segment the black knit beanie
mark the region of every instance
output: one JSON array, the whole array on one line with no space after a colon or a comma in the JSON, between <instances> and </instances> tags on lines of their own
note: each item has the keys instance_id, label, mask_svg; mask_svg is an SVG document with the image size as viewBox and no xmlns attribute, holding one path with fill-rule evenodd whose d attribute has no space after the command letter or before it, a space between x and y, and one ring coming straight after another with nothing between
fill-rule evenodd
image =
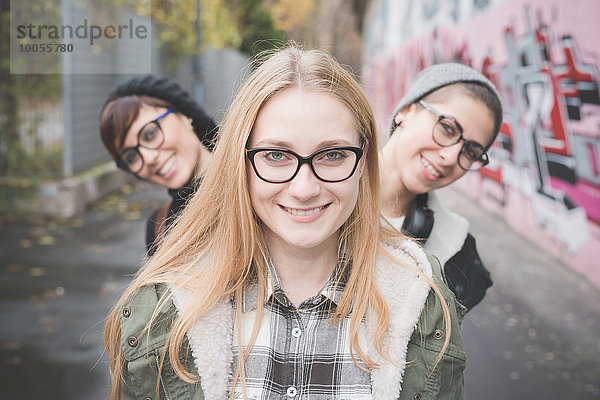
<instances>
[{"instance_id":1,"label":"black knit beanie","mask_svg":"<svg viewBox=\"0 0 600 400\"><path fill-rule=\"evenodd\" d=\"M203 109L179 84L168 78L158 78L151 75L147 75L142 77L132 79L120 85L113 91L109 95L105 103L103 109L110 102L120 97L130 96L135 95L152 97L160 99L169 103L174 107L173 111L178 112L192 119L192 125L194 131L204 146L212 151L215 145L214 141L217 133L217 125L207 114Z\"/></svg>"}]
</instances>

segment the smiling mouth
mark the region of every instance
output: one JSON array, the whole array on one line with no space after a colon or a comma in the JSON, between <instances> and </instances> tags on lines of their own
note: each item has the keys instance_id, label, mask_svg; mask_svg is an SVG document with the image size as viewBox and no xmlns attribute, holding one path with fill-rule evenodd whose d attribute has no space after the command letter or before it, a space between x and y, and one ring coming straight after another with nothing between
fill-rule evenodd
<instances>
[{"instance_id":1,"label":"smiling mouth","mask_svg":"<svg viewBox=\"0 0 600 400\"><path fill-rule=\"evenodd\" d=\"M158 174L162 176L166 174L172 167L174 163L175 162L174 157L171 157L163 166L158 172Z\"/></svg>"},{"instance_id":2,"label":"smiling mouth","mask_svg":"<svg viewBox=\"0 0 600 400\"><path fill-rule=\"evenodd\" d=\"M291 208L283 206L281 207L287 212L297 216L308 216L316 214L320 212L327 207L323 206L308 210L303 210Z\"/></svg>"},{"instance_id":3,"label":"smiling mouth","mask_svg":"<svg viewBox=\"0 0 600 400\"><path fill-rule=\"evenodd\" d=\"M437 172L431 164L423 157L421 157L422 163L427 171L427 172L436 177L440 177L441 176L439 172Z\"/></svg>"}]
</instances>

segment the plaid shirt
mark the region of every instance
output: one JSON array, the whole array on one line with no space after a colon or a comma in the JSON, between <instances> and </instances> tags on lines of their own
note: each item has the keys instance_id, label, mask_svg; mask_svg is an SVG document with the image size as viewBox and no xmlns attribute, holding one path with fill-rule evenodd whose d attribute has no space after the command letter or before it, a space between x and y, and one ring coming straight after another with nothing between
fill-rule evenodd
<instances>
[{"instance_id":1,"label":"plaid shirt","mask_svg":"<svg viewBox=\"0 0 600 400\"><path fill-rule=\"evenodd\" d=\"M334 310L341 299L345 286L343 279L334 287L339 272L337 267L324 287L317 295L306 300L296 308L281 288L275 269L271 266L269 279L274 280L268 282L268 289L260 331L245 364L247 399L258 400L274 399L289 400L347 400L371 400L370 374L362 370L352 361L349 349L350 333L349 335L350 314L339 324L331 324L330 309ZM242 302L241 329L243 343L248 343L252 330L256 313L257 301L257 285L252 285L246 288ZM233 340L233 369L237 367L239 349L237 340L239 327L236 323ZM240 380L238 380L234 398L243 398Z\"/></svg>"}]
</instances>

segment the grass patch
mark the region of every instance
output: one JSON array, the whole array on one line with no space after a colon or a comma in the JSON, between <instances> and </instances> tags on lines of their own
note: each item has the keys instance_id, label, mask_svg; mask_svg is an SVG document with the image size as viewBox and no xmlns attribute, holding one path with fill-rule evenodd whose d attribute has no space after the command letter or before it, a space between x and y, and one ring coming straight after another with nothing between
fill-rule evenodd
<instances>
[{"instance_id":1,"label":"grass patch","mask_svg":"<svg viewBox=\"0 0 600 400\"><path fill-rule=\"evenodd\" d=\"M23 180L23 179L36 181L58 179L62 178L62 149L58 149L49 151L42 151L31 153L26 152L14 145L7 155L7 172L6 177L12 180Z\"/></svg>"}]
</instances>

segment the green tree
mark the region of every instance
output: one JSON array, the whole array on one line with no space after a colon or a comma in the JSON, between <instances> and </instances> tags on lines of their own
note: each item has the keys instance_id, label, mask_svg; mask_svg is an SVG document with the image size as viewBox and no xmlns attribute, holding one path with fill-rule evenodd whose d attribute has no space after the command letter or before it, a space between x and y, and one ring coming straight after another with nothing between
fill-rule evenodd
<instances>
[{"instance_id":1,"label":"green tree","mask_svg":"<svg viewBox=\"0 0 600 400\"><path fill-rule=\"evenodd\" d=\"M34 172L37 167L41 170L48 170L47 166L41 165L39 161L44 157L39 154L27 154L21 144L19 134L19 109L25 99L59 99L61 92L61 81L59 75L53 75L11 74L11 51L11 45L16 46L10 39L10 0L0 0L0 176L20 174L27 170ZM58 19L58 11L54 6L54 2L47 0L30 1L27 5L27 12L32 18L41 14L56 13Z\"/></svg>"},{"instance_id":2,"label":"green tree","mask_svg":"<svg viewBox=\"0 0 600 400\"><path fill-rule=\"evenodd\" d=\"M10 22L10 5L8 0L0 0L0 176L5 175L8 168L7 156L10 145L18 139L17 130L17 103L13 77L10 73L10 34L9 30Z\"/></svg>"},{"instance_id":3,"label":"green tree","mask_svg":"<svg viewBox=\"0 0 600 400\"><path fill-rule=\"evenodd\" d=\"M201 8L201 21L203 42L198 46L196 39L195 24L197 13L197 0L151 0L151 15L148 15L148 9L143 0L112 0L114 4L123 5L134 3L134 7L138 13L151 17L159 32L159 43L166 56L171 60L175 60L181 55L195 55L198 50L210 45L216 48L232 47L250 55L280 44L285 40L285 32L275 28L271 11L264 5L262 0L200 0Z\"/></svg>"},{"instance_id":4,"label":"green tree","mask_svg":"<svg viewBox=\"0 0 600 400\"><path fill-rule=\"evenodd\" d=\"M252 56L262 51L277 47L284 43L287 35L281 30L275 28L274 20L270 10L264 4L262 0L229 0L228 2L233 11L241 39L239 49L243 52Z\"/></svg>"}]
</instances>

